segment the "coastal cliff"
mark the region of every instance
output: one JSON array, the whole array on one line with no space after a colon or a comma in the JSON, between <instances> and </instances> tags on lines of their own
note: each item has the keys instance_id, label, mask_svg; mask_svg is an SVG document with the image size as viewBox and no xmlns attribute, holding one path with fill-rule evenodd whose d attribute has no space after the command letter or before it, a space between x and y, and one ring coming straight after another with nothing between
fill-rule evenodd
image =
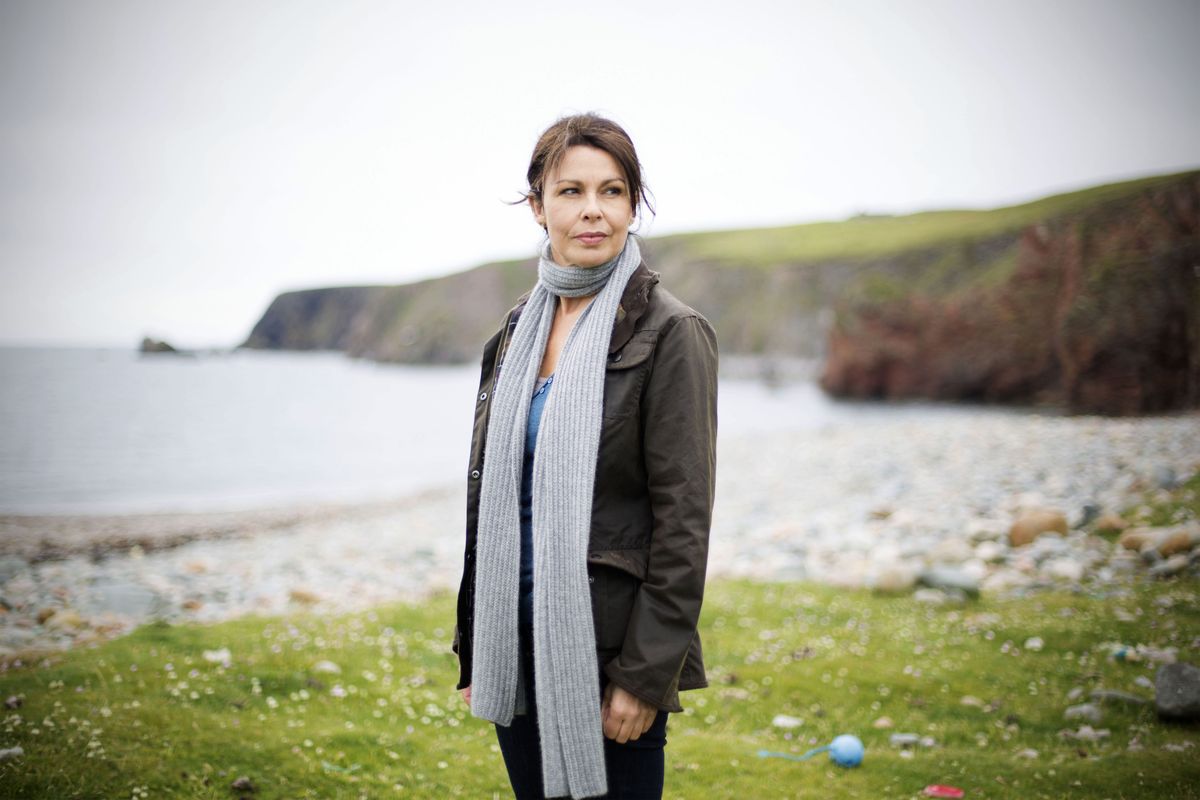
<instances>
[{"instance_id":1,"label":"coastal cliff","mask_svg":"<svg viewBox=\"0 0 1200 800\"><path fill-rule=\"evenodd\" d=\"M1048 404L1078 413L1140 414L1198 406L1200 394L1200 174L1193 174L1144 188L1130 195L1052 217L1023 228L1010 250L1014 268L990 281L971 280L946 292L908 291L881 298L846 298L840 301L820 384L839 397L919 398Z\"/></svg>"},{"instance_id":2,"label":"coastal cliff","mask_svg":"<svg viewBox=\"0 0 1200 800\"><path fill-rule=\"evenodd\" d=\"M1050 404L1078 411L1137 413L1200 405L1200 291L1194 265L1200 262L1200 171L1107 185L989 211L936 211L902 216L864 215L840 222L672 235L646 239L642 250L667 287L714 322L722 353L821 360L823 388L839 397L916 398ZM400 363L472 363L506 310L535 280L535 259L486 264L462 273L405 285L322 288L282 293L273 301L241 347L340 350L353 357Z\"/></svg>"}]
</instances>

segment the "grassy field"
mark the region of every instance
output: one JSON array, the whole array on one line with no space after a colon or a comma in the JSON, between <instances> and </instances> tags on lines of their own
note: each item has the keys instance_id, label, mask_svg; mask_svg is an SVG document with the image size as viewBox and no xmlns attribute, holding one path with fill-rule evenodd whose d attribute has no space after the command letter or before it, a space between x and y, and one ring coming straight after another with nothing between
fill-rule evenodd
<instances>
[{"instance_id":1,"label":"grassy field","mask_svg":"<svg viewBox=\"0 0 1200 800\"><path fill-rule=\"evenodd\" d=\"M1161 724L1150 707L1105 706L1106 740L1094 743L1064 740L1063 712L1073 687L1120 689L1151 696L1135 679L1154 674L1154 664L1110 659L1110 642L1178 648L1182 660L1199 661L1200 615L1195 582L1169 582L1087 594L1050 594L952 607L810 585L711 582L702 621L711 688L683 694L686 713L672 715L668 729L667 798L912 797L933 782L960 786L969 798L1200 797L1200 727ZM454 598L443 594L420 606L392 606L343 617L249 618L211 626L154 624L93 649L55 655L35 665L11 668L0 677L2 694L23 699L20 708L5 710L0 747L22 746L25 755L0 764L0 796L33 798L254 797L258 798L455 797L485 798L510 796L492 726L472 717L455 691L456 661L448 649ZM866 761L856 769L836 768L823 754L806 763L757 756L759 750L799 753L845 732L866 742ZM893 731L932 737L934 746L917 746L908 757L888 744ZM777 713L804 720L792 730L772 726ZM249 778L253 792L231 788L241 775ZM872 727L884 715L895 721L893 730ZM335 663L341 673L319 671L322 660ZM1024 645L1035 635L1045 642L1040 651Z\"/></svg>"},{"instance_id":2,"label":"grassy field","mask_svg":"<svg viewBox=\"0 0 1200 800\"><path fill-rule=\"evenodd\" d=\"M1196 177L1195 171L1102 185L1007 207L985 210L955 210L933 211L898 216L882 215L865 215L845 220L768 228L711 231L655 237L662 246L686 250L689 260L708 260L761 266L881 257L908 251L982 239L1019 230L1031 224L1128 197L1144 190Z\"/></svg>"}]
</instances>

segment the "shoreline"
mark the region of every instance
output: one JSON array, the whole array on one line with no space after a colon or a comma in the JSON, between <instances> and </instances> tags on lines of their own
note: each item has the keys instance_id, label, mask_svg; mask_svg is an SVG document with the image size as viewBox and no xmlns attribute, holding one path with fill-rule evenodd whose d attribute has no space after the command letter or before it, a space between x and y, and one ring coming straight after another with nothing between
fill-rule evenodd
<instances>
[{"instance_id":1,"label":"shoreline","mask_svg":"<svg viewBox=\"0 0 1200 800\"><path fill-rule=\"evenodd\" d=\"M246 538L267 533L286 531L306 524L393 514L452 491L451 487L438 487L371 501L324 501L221 511L180 511L79 514L26 514L0 513L0 558L7 556L19 557L33 564L78 556L97 558L135 547L146 553L171 549L194 542Z\"/></svg>"},{"instance_id":2,"label":"shoreline","mask_svg":"<svg viewBox=\"0 0 1200 800\"><path fill-rule=\"evenodd\" d=\"M1200 576L1200 538L1171 559L1129 549L1096 534L1095 517L1133 509L1128 526L1149 525L1151 506L1200 471L1200 414L1130 419L1004 415L931 415L846 419L810 430L748 433L719 441L716 503L711 530L708 575L768 580L813 580L824 584L910 594L930 603L961 602L979 593L1018 594L1053 587L1103 591L1144 575ZM62 650L118 636L149 620L215 622L254 613L281 614L297 608L332 614L457 588L461 578L466 486L456 485L381 501L319 503L254 510L205 513L29 516L0 515L0 665L29 653ZM1009 527L1025 510L1054 509L1063 519L1061 532L1017 547L1009 539ZM1181 524L1200 524L1191 510Z\"/></svg>"}]
</instances>

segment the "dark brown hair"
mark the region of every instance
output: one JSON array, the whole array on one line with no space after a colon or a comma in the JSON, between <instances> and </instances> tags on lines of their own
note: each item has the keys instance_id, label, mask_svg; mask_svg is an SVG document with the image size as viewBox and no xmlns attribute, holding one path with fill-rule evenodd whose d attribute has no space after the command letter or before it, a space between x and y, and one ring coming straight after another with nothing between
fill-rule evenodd
<instances>
[{"instance_id":1,"label":"dark brown hair","mask_svg":"<svg viewBox=\"0 0 1200 800\"><path fill-rule=\"evenodd\" d=\"M655 214L648 188L643 181L640 164L632 141L627 132L618 124L594 113L589 112L560 118L542 133L534 149L527 172L528 189L520 202L535 201L542 205L545 177L558 166L567 150L572 146L583 145L594 147L608 153L619 165L627 182L632 209L636 217L640 206L645 206L651 214Z\"/></svg>"}]
</instances>

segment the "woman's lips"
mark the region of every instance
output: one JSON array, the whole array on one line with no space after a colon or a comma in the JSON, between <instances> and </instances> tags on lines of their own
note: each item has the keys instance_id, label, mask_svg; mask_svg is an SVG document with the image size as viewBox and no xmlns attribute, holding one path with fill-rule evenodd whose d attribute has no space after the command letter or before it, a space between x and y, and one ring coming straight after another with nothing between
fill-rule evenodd
<instances>
[{"instance_id":1,"label":"woman's lips","mask_svg":"<svg viewBox=\"0 0 1200 800\"><path fill-rule=\"evenodd\" d=\"M586 245L594 245L599 243L606 238L606 234L600 234L583 234L575 237L577 240Z\"/></svg>"}]
</instances>

